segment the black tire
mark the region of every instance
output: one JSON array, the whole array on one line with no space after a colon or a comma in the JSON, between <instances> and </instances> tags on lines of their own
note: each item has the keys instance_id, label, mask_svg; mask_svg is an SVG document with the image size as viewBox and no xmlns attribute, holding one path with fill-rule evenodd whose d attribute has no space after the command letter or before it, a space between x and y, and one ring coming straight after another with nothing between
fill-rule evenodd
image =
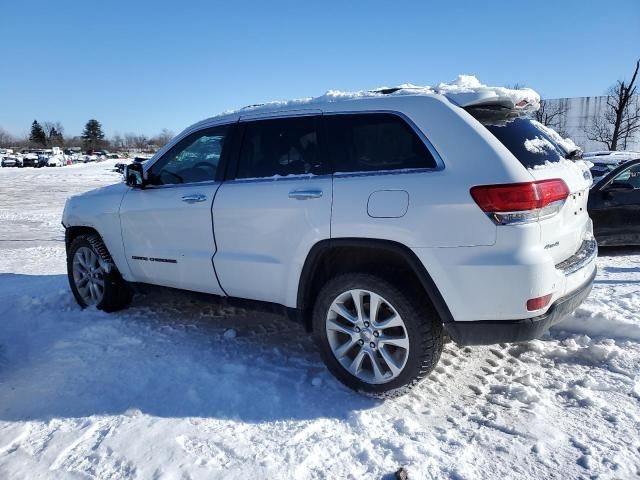
<instances>
[{"instance_id":1,"label":"black tire","mask_svg":"<svg viewBox=\"0 0 640 480\"><path fill-rule=\"evenodd\" d=\"M366 273L341 274L330 280L320 291L315 303L313 313L313 335L322 357L328 368L336 378L348 387L361 393L378 398L393 398L403 395L425 378L437 366L443 347L443 332L442 321L424 293L411 288L404 292L394 284L380 277ZM368 383L351 374L336 358L332 351L326 331L327 316L332 303L340 295L353 289L361 289L376 293L388 301L402 318L405 325L409 343L409 350L406 363L399 375L386 383Z\"/></svg>"},{"instance_id":2,"label":"black tire","mask_svg":"<svg viewBox=\"0 0 640 480\"><path fill-rule=\"evenodd\" d=\"M109 271L104 273L103 277L104 281L104 292L101 300L95 307L108 313L123 309L129 305L132 299L133 295L131 288L121 276L114 263L109 253L98 234L79 235L74 239L67 250L67 266L68 280L73 294L78 304L83 308L88 306L80 294L73 278L73 262L74 256L77 250L82 247L88 247L106 263L109 265Z\"/></svg>"}]
</instances>

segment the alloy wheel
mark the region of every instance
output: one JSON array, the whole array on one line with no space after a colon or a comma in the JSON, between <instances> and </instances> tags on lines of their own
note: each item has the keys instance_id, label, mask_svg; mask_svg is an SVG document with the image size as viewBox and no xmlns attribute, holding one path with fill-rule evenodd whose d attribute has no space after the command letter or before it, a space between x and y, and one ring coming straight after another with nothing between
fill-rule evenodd
<instances>
[{"instance_id":1,"label":"alloy wheel","mask_svg":"<svg viewBox=\"0 0 640 480\"><path fill-rule=\"evenodd\" d=\"M350 373L362 381L371 384L381 384L389 382L400 375L406 364L409 352L409 339L406 325L397 311L387 300L374 292L361 289L353 289L340 294L332 303L326 316L326 331L329 344L333 354L340 364Z\"/></svg>"},{"instance_id":2,"label":"alloy wheel","mask_svg":"<svg viewBox=\"0 0 640 480\"><path fill-rule=\"evenodd\" d=\"M98 256L91 248L83 246L77 249L74 255L73 262L73 279L77 290L83 301L87 306L99 304L104 296L105 272Z\"/></svg>"}]
</instances>

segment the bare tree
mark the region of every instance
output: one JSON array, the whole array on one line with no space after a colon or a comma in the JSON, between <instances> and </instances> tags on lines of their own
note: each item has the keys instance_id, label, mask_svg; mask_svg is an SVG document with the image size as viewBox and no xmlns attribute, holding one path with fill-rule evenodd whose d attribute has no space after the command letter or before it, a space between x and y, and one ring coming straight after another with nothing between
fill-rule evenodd
<instances>
[{"instance_id":1,"label":"bare tree","mask_svg":"<svg viewBox=\"0 0 640 480\"><path fill-rule=\"evenodd\" d=\"M144 135L136 135L134 141L134 146L139 149L143 150L147 147L149 143L149 139Z\"/></svg>"},{"instance_id":2,"label":"bare tree","mask_svg":"<svg viewBox=\"0 0 640 480\"><path fill-rule=\"evenodd\" d=\"M48 145L53 146L64 147L64 128L60 121L53 122L49 121L42 122L42 126L46 136Z\"/></svg>"},{"instance_id":3,"label":"bare tree","mask_svg":"<svg viewBox=\"0 0 640 480\"><path fill-rule=\"evenodd\" d=\"M12 135L8 132L0 127L0 147L7 147L14 146L17 142L17 138Z\"/></svg>"},{"instance_id":4,"label":"bare tree","mask_svg":"<svg viewBox=\"0 0 640 480\"><path fill-rule=\"evenodd\" d=\"M127 149L135 148L136 138L137 136L133 133L125 133L124 136L124 144Z\"/></svg>"},{"instance_id":5,"label":"bare tree","mask_svg":"<svg viewBox=\"0 0 640 480\"><path fill-rule=\"evenodd\" d=\"M557 131L562 130L562 125L564 124L564 120L568 111L568 107L566 103L561 101L550 102L549 100L540 100L540 109L536 111L534 117L538 122ZM567 134L562 136L568 136Z\"/></svg>"},{"instance_id":6,"label":"bare tree","mask_svg":"<svg viewBox=\"0 0 640 480\"><path fill-rule=\"evenodd\" d=\"M161 147L168 143L175 136L174 132L164 128L160 133L151 139L152 143L159 147Z\"/></svg>"},{"instance_id":7,"label":"bare tree","mask_svg":"<svg viewBox=\"0 0 640 480\"><path fill-rule=\"evenodd\" d=\"M125 146L125 142L123 137L117 132L116 132L112 138L111 141L111 145L117 150L123 149Z\"/></svg>"},{"instance_id":8,"label":"bare tree","mask_svg":"<svg viewBox=\"0 0 640 480\"><path fill-rule=\"evenodd\" d=\"M623 150L627 148L628 143L640 129L640 102L636 94L637 90L636 82L640 65L640 60L637 60L633 76L628 83L623 80L618 80L615 85L608 89L606 107L603 115L595 119L594 124L586 131L588 139L605 144L609 150L615 151L621 146Z\"/></svg>"}]
</instances>

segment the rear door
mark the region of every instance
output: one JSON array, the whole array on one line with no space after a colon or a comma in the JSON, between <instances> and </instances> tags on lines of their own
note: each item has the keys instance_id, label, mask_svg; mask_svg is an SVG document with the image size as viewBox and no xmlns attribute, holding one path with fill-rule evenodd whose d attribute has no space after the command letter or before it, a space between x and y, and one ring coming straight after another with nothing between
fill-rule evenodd
<instances>
[{"instance_id":1,"label":"rear door","mask_svg":"<svg viewBox=\"0 0 640 480\"><path fill-rule=\"evenodd\" d=\"M239 146L235 166L231 167L231 177L220 186L213 207L214 225L218 250L214 258L215 267L222 287L228 295L266 301L294 306L299 277L308 252L316 242L330 237L330 227L332 196L332 180L322 160L318 139L318 115L302 115L297 117L248 120L241 119L242 140Z\"/></svg>"},{"instance_id":2,"label":"rear door","mask_svg":"<svg viewBox=\"0 0 640 480\"><path fill-rule=\"evenodd\" d=\"M212 261L216 249L211 212L214 197L220 185L219 170L228 135L232 127L220 126L197 131L180 141L151 166L147 173L150 185L144 189L130 189L124 197L120 210L122 236L128 264L136 281L215 294L223 294L216 277Z\"/></svg>"}]
</instances>

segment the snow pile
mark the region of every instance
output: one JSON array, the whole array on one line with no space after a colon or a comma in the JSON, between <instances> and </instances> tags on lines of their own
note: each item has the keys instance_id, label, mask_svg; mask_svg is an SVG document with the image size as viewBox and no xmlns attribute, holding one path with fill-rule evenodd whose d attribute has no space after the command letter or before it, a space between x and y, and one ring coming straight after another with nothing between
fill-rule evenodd
<instances>
[{"instance_id":1,"label":"snow pile","mask_svg":"<svg viewBox=\"0 0 640 480\"><path fill-rule=\"evenodd\" d=\"M533 112L538 110L540 106L540 95L532 89L528 88L513 89L504 87L487 86L483 84L473 75L459 75L457 79L450 83L440 83L435 89L436 92L444 95L460 105L469 106L490 101L512 105L511 108L519 108L526 112Z\"/></svg>"},{"instance_id":2,"label":"snow pile","mask_svg":"<svg viewBox=\"0 0 640 480\"><path fill-rule=\"evenodd\" d=\"M573 314L556 327L563 330L587 335L594 337L603 337L617 339L626 339L640 342L640 323L638 319L640 308L640 292L636 290L625 293L617 291L615 302L611 302L606 299L596 298L587 306L582 306ZM604 275L608 274L605 270Z\"/></svg>"},{"instance_id":3,"label":"snow pile","mask_svg":"<svg viewBox=\"0 0 640 480\"><path fill-rule=\"evenodd\" d=\"M350 91L329 90L321 96L283 101L276 101L245 107L238 111L228 111L223 113L224 115L233 113L281 108L294 108L345 100L379 97L389 94L394 95L429 95L440 94L445 96L456 104L463 106L471 106L489 102L520 110L524 113L530 113L539 109L540 103L540 97L538 93L529 88L514 89L503 87L488 86L483 84L473 75L459 75L456 80L448 83L441 83L434 87L430 86L421 86L408 83L393 87L380 87L370 90Z\"/></svg>"},{"instance_id":4,"label":"snow pile","mask_svg":"<svg viewBox=\"0 0 640 480\"><path fill-rule=\"evenodd\" d=\"M533 123L541 130L546 134L555 142L563 148L568 153L582 150L569 138L564 138L557 132L553 128L546 126L539 122L533 120Z\"/></svg>"},{"instance_id":5,"label":"snow pile","mask_svg":"<svg viewBox=\"0 0 640 480\"><path fill-rule=\"evenodd\" d=\"M551 151L555 151L555 146L549 141L547 139L536 136L534 139L527 139L524 143L525 149L530 152L536 154L543 154L546 150Z\"/></svg>"}]
</instances>

